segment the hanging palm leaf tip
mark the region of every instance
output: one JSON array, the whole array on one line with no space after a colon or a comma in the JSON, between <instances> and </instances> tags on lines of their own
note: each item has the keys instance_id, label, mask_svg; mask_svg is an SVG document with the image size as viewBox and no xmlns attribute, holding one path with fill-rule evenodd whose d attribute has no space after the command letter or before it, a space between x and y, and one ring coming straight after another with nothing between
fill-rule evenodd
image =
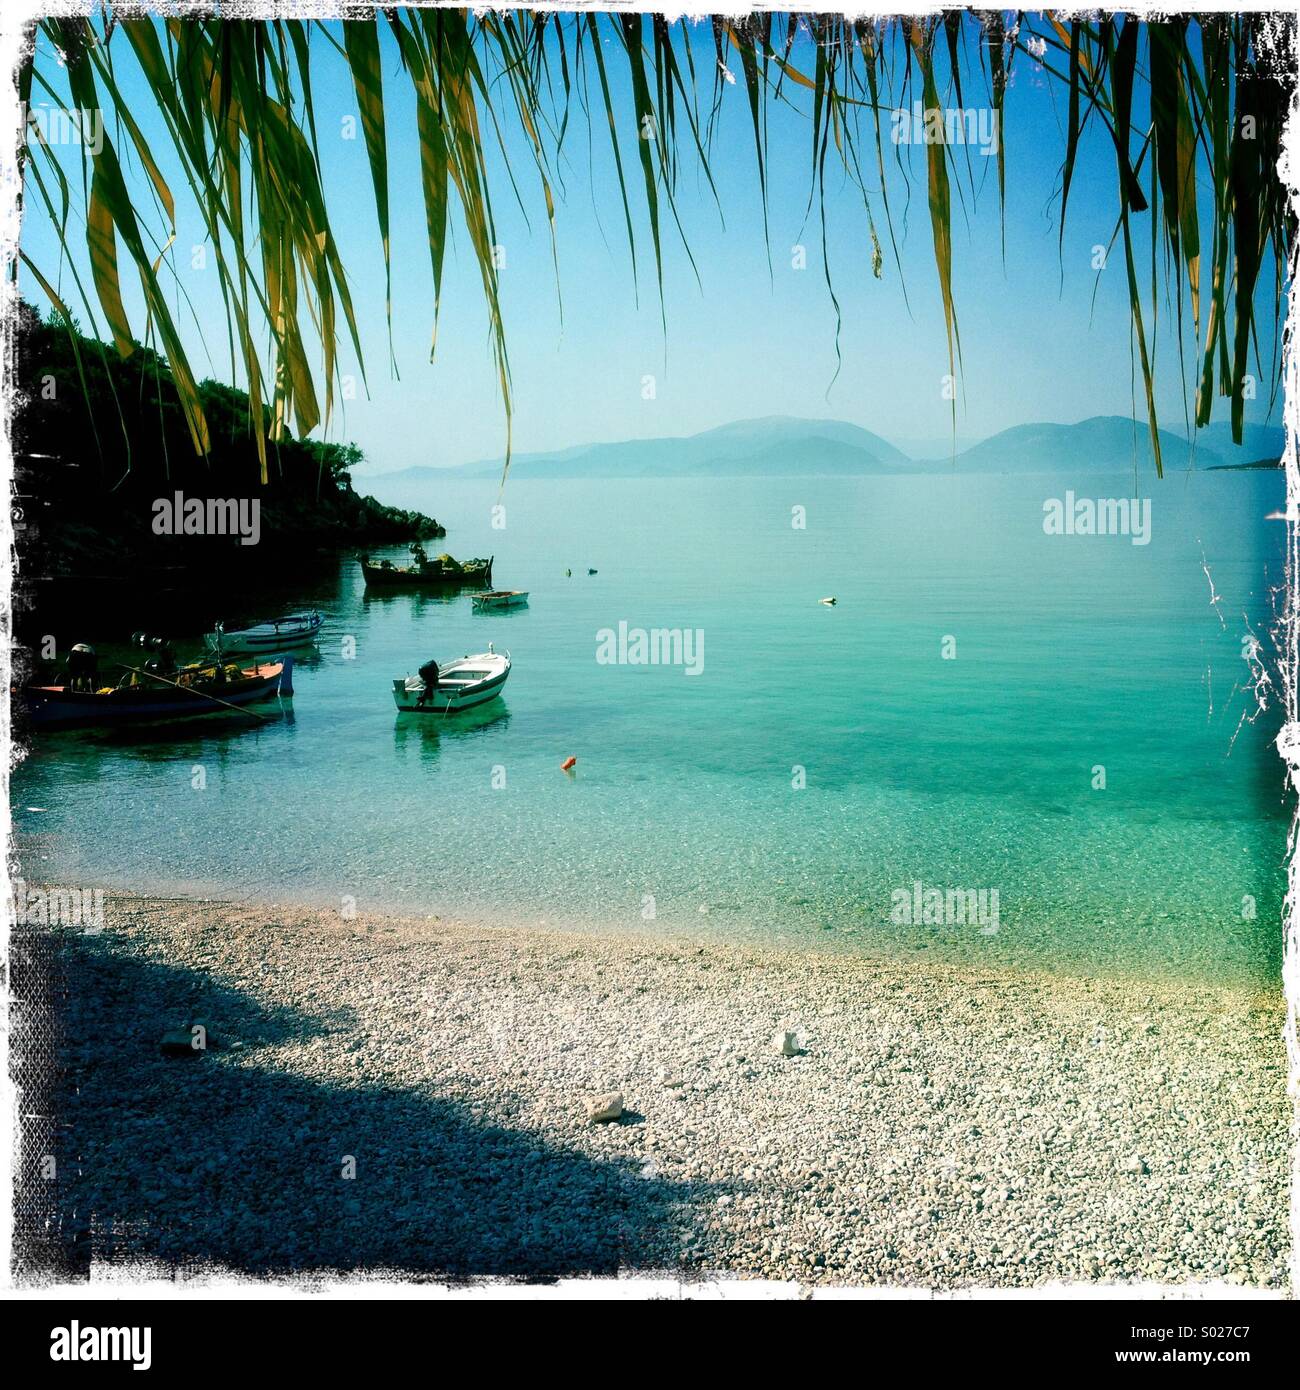
<instances>
[{"instance_id":1,"label":"hanging palm leaf tip","mask_svg":"<svg viewBox=\"0 0 1300 1390\"><path fill-rule=\"evenodd\" d=\"M605 126L635 293L638 236L648 233L664 325L664 212L686 246L674 192L683 161L693 159L714 195L709 151L717 122L733 112L752 129L754 176L768 235L768 105L800 110L809 121L810 197L825 229L826 164L833 160L863 198L866 266L883 274L874 200L878 196L896 270L902 271L889 182L910 181L907 151L891 138L893 118L918 96L927 112L983 94L995 123L998 197L1002 206L1017 72L1057 86L1063 98L1059 209L1061 255L1082 142L1105 139L1116 161L1112 242L1122 244L1134 341L1157 468L1154 343L1148 335L1160 297L1154 248L1161 244L1178 325L1191 321L1195 424L1209 423L1215 396L1227 397L1234 438L1241 442L1246 402L1262 379L1276 392L1280 368L1258 361L1258 314L1269 314L1275 343L1296 223L1276 174L1294 66L1294 19L1223 15L1162 19L951 14L932 18L855 21L815 13L679 22L631 14L520 14L431 9L353 12L345 22L100 15L44 19L19 85L63 113L103 111L99 148L29 138L23 154L29 208L48 215L63 247L59 268L23 262L61 315L70 315L60 283L64 264L95 331L128 357L139 333L164 354L195 450L208 451L208 431L190 363L174 318L176 194L160 170L176 166L202 226L226 311L231 375L246 382L264 480L268 442L330 422L339 383L339 333L345 331L365 382L365 362L347 277L331 226L331 196L354 215L357 189L333 189L317 138L313 85L325 80L351 90L367 157L391 334L390 178L419 176L432 271L431 344L435 349L447 242L458 223L477 268L509 441L512 393L493 200L503 192L545 218L554 254L556 170L571 122ZM961 373L957 314L964 268L954 237L953 198L967 214L979 190L968 150L939 138L924 150L929 231L950 375ZM405 84L413 94L418 168L397 168L390 96ZM131 323L121 282L124 269L139 277L146 321ZM531 181L518 180L509 156L519 131L532 162ZM1139 274L1138 237L1146 232L1153 249L1149 278ZM868 186L859 152L864 137L872 150L876 188ZM121 75L123 45L138 70L126 96ZM825 283L839 319L831 264L824 258ZM79 188L83 242L72 213Z\"/></svg>"}]
</instances>

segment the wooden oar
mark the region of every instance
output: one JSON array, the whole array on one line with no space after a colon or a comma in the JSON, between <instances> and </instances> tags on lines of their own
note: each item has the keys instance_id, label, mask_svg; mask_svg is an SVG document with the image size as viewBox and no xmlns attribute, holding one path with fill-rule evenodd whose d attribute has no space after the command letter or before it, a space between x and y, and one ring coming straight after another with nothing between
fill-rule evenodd
<instances>
[{"instance_id":1,"label":"wooden oar","mask_svg":"<svg viewBox=\"0 0 1300 1390\"><path fill-rule=\"evenodd\" d=\"M246 714L263 721L268 721L269 717L221 699L151 672L129 666L123 663L116 663L122 669L150 679L156 680L185 692L210 701L218 705L242 714Z\"/></svg>"}]
</instances>

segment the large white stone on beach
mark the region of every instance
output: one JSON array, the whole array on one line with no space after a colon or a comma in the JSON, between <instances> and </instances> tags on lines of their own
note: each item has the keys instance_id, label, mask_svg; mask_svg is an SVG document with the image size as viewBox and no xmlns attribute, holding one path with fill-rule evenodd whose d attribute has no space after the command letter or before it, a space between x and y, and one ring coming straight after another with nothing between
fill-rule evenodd
<instances>
[{"instance_id":1,"label":"large white stone on beach","mask_svg":"<svg viewBox=\"0 0 1300 1390\"><path fill-rule=\"evenodd\" d=\"M622 1092L612 1092L588 1097L585 1102L588 1124L594 1124L618 1120L622 1116L624 1103Z\"/></svg>"},{"instance_id":2,"label":"large white stone on beach","mask_svg":"<svg viewBox=\"0 0 1300 1390\"><path fill-rule=\"evenodd\" d=\"M800 1056L804 1050L800 1047L798 1032L787 1030L778 1030L774 1036L773 1043L776 1050L786 1057Z\"/></svg>"}]
</instances>

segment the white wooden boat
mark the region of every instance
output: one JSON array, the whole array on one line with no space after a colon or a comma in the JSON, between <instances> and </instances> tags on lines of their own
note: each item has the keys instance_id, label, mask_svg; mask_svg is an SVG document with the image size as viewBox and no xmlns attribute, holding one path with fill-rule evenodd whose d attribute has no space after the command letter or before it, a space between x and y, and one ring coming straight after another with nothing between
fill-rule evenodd
<instances>
[{"instance_id":1,"label":"white wooden boat","mask_svg":"<svg viewBox=\"0 0 1300 1390\"><path fill-rule=\"evenodd\" d=\"M209 650L215 652L219 649L225 654L248 652L278 653L289 648L307 645L314 641L323 624L323 616L317 611L311 610L267 621L242 630L228 631L219 623L214 631L206 634L205 641Z\"/></svg>"},{"instance_id":2,"label":"white wooden boat","mask_svg":"<svg viewBox=\"0 0 1300 1390\"><path fill-rule=\"evenodd\" d=\"M503 609L527 605L529 595L527 591L498 591L494 590L471 596L472 606L477 610L494 609Z\"/></svg>"},{"instance_id":3,"label":"white wooden boat","mask_svg":"<svg viewBox=\"0 0 1300 1390\"><path fill-rule=\"evenodd\" d=\"M490 648L487 653L466 656L440 667L437 688L426 695L424 682L418 675L395 678L393 682L393 697L398 711L425 714L446 714L483 704L500 696L511 669L510 653L498 654Z\"/></svg>"}]
</instances>

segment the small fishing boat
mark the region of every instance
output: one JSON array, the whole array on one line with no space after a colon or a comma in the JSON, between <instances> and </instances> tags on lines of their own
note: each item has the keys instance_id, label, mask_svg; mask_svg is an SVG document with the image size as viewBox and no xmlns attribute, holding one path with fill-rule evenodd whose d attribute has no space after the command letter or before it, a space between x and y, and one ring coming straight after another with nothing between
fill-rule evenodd
<instances>
[{"instance_id":1,"label":"small fishing boat","mask_svg":"<svg viewBox=\"0 0 1300 1390\"><path fill-rule=\"evenodd\" d=\"M241 668L235 663L195 663L162 673L131 669L117 686L94 689L74 689L69 685L27 686L23 693L31 725L35 727L82 727L190 718L237 709L277 694L291 697L293 657L287 654L282 661Z\"/></svg>"},{"instance_id":2,"label":"small fishing boat","mask_svg":"<svg viewBox=\"0 0 1300 1390\"><path fill-rule=\"evenodd\" d=\"M465 587L490 588L493 557L470 559L460 563L447 553L430 559L418 543L410 546L414 564L407 566L394 566L390 560L372 561L368 554L359 557L366 588L416 588L445 590Z\"/></svg>"},{"instance_id":3,"label":"small fishing boat","mask_svg":"<svg viewBox=\"0 0 1300 1390\"><path fill-rule=\"evenodd\" d=\"M243 629L228 631L220 624L205 637L206 646L212 653L233 654L264 652L273 655L290 648L308 645L314 641L323 624L323 617L318 611L313 610L266 621Z\"/></svg>"},{"instance_id":4,"label":"small fishing boat","mask_svg":"<svg viewBox=\"0 0 1300 1390\"><path fill-rule=\"evenodd\" d=\"M473 608L480 611L491 609L504 609L527 605L529 596L528 591L503 591L493 590L480 594L474 594L471 599Z\"/></svg>"},{"instance_id":5,"label":"small fishing boat","mask_svg":"<svg viewBox=\"0 0 1300 1390\"><path fill-rule=\"evenodd\" d=\"M393 696L398 711L431 714L446 714L483 704L501 695L511 669L510 653L498 654L490 647L487 653L466 656L440 667L436 689L427 693L424 681L418 675L395 678L393 682Z\"/></svg>"}]
</instances>

